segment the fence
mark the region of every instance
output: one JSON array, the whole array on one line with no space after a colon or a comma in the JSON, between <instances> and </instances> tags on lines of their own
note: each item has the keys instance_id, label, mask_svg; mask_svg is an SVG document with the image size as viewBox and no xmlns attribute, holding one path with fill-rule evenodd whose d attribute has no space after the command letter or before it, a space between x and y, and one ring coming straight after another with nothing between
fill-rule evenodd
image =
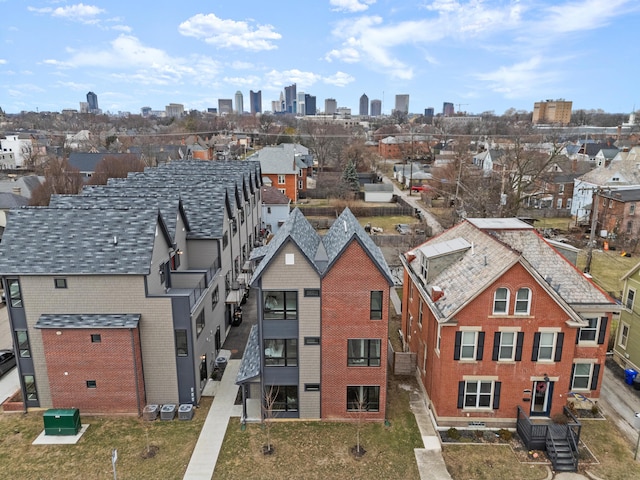
<instances>
[{"instance_id":1,"label":"fence","mask_svg":"<svg viewBox=\"0 0 640 480\"><path fill-rule=\"evenodd\" d=\"M413 207L407 206L402 206L398 204L394 204L387 206L376 206L354 205L349 205L350 209L355 216L360 217L385 216L395 216L406 215L413 216L415 212ZM346 205L321 207L302 205L297 205L306 217L313 216L323 216L335 218L343 211Z\"/></svg>"},{"instance_id":2,"label":"fence","mask_svg":"<svg viewBox=\"0 0 640 480\"><path fill-rule=\"evenodd\" d=\"M414 375L417 362L417 355L413 352L394 352L390 339L388 342L388 361L392 374L397 375Z\"/></svg>"}]
</instances>

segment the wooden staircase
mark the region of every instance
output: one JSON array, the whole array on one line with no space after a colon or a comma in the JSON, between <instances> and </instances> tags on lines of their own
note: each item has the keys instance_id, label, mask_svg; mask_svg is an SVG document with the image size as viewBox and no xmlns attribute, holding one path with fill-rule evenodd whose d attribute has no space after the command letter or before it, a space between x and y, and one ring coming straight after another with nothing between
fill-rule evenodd
<instances>
[{"instance_id":1,"label":"wooden staircase","mask_svg":"<svg viewBox=\"0 0 640 480\"><path fill-rule=\"evenodd\" d=\"M555 471L560 471L573 472L577 471L578 459L577 445L573 434L573 430L566 425L549 425L546 438L546 451Z\"/></svg>"}]
</instances>

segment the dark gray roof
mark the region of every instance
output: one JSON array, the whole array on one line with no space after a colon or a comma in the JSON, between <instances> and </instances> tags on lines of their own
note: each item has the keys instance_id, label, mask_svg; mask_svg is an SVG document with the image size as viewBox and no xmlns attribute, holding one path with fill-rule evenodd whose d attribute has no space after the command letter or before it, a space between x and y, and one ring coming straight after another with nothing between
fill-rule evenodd
<instances>
[{"instance_id":1,"label":"dark gray roof","mask_svg":"<svg viewBox=\"0 0 640 480\"><path fill-rule=\"evenodd\" d=\"M101 153L71 152L68 161L72 167L76 168L82 172L94 172L98 163L104 159L104 157L111 156L127 158L131 158L132 155L139 158L139 156L135 154L126 154L106 152Z\"/></svg>"},{"instance_id":2,"label":"dark gray roof","mask_svg":"<svg viewBox=\"0 0 640 480\"><path fill-rule=\"evenodd\" d=\"M78 329L82 328L91 329L116 328L137 328L141 317L141 314L42 314L34 326L38 328L44 329L48 328L55 329Z\"/></svg>"},{"instance_id":3,"label":"dark gray roof","mask_svg":"<svg viewBox=\"0 0 640 480\"><path fill-rule=\"evenodd\" d=\"M286 195L276 188L271 186L264 186L261 188L262 194L262 203L265 205L288 205L291 201Z\"/></svg>"},{"instance_id":4,"label":"dark gray roof","mask_svg":"<svg viewBox=\"0 0 640 480\"><path fill-rule=\"evenodd\" d=\"M364 184L364 191L367 192L392 192L394 191L393 184L380 183L378 184Z\"/></svg>"},{"instance_id":5,"label":"dark gray roof","mask_svg":"<svg viewBox=\"0 0 640 480\"><path fill-rule=\"evenodd\" d=\"M24 206L28 205L29 201L28 198L18 195L11 193L4 192L0 192L0 209L5 210Z\"/></svg>"},{"instance_id":6,"label":"dark gray roof","mask_svg":"<svg viewBox=\"0 0 640 480\"><path fill-rule=\"evenodd\" d=\"M0 247L0 275L108 274L149 274L150 264L159 214L158 210L105 209L101 210L89 209L24 208L11 211Z\"/></svg>"},{"instance_id":7,"label":"dark gray roof","mask_svg":"<svg viewBox=\"0 0 640 480\"><path fill-rule=\"evenodd\" d=\"M640 189L636 188L634 189L618 189L614 191L607 193L602 193L601 196L615 200L623 202L633 202L640 201Z\"/></svg>"},{"instance_id":8,"label":"dark gray roof","mask_svg":"<svg viewBox=\"0 0 640 480\"><path fill-rule=\"evenodd\" d=\"M247 381L255 378L260 375L260 367L261 353L258 330L258 325L252 325L249 336L236 378L236 384L241 384Z\"/></svg>"}]
</instances>

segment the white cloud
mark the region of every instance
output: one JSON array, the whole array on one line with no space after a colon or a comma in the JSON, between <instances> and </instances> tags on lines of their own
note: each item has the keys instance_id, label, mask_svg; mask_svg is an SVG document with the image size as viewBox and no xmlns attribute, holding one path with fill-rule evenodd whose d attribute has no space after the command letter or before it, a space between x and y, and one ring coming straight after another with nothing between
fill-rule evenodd
<instances>
[{"instance_id":1,"label":"white cloud","mask_svg":"<svg viewBox=\"0 0 640 480\"><path fill-rule=\"evenodd\" d=\"M7 63L8 62L4 59L0 59L0 65L3 65Z\"/></svg>"},{"instance_id":2,"label":"white cloud","mask_svg":"<svg viewBox=\"0 0 640 480\"><path fill-rule=\"evenodd\" d=\"M132 32L132 28L126 25L116 25L110 28L113 30L127 33L131 33Z\"/></svg>"},{"instance_id":3,"label":"white cloud","mask_svg":"<svg viewBox=\"0 0 640 480\"><path fill-rule=\"evenodd\" d=\"M343 87L355 81L354 77L346 73L338 71L337 73L331 76L323 78L324 83L330 84L339 87Z\"/></svg>"},{"instance_id":4,"label":"white cloud","mask_svg":"<svg viewBox=\"0 0 640 480\"><path fill-rule=\"evenodd\" d=\"M638 9L638 5L637 0L583 0L569 2L562 5L555 5L545 8L546 12L543 16L545 30L560 33L596 29L609 24L614 18L619 16L624 13L626 6L628 10Z\"/></svg>"},{"instance_id":5,"label":"white cloud","mask_svg":"<svg viewBox=\"0 0 640 480\"><path fill-rule=\"evenodd\" d=\"M260 84L261 80L258 76L244 76L242 77L224 77L222 81L226 84L241 86L250 88L254 88L256 85Z\"/></svg>"},{"instance_id":6,"label":"white cloud","mask_svg":"<svg viewBox=\"0 0 640 480\"><path fill-rule=\"evenodd\" d=\"M256 51L277 49L277 46L272 42L281 38L281 34L277 33L272 25L259 25L252 27L247 22L221 19L214 14L196 14L178 26L178 30L180 34L200 39L219 48L238 48Z\"/></svg>"},{"instance_id":7,"label":"white cloud","mask_svg":"<svg viewBox=\"0 0 640 480\"><path fill-rule=\"evenodd\" d=\"M105 10L99 7L91 5L85 5L81 3L78 4L54 8L48 7L42 8L28 7L28 10L36 13L49 14L53 17L67 19L87 23L93 23L97 22L96 17L105 12Z\"/></svg>"},{"instance_id":8,"label":"white cloud","mask_svg":"<svg viewBox=\"0 0 640 480\"><path fill-rule=\"evenodd\" d=\"M162 50L144 45L136 37L128 35L121 35L111 42L110 48L102 50L68 50L69 58L63 61L54 59L47 59L44 63L62 68L80 68L85 67L111 69L117 69L120 73L113 73L111 78L138 82L144 84L152 84L165 85L180 81L187 77L199 84L206 84L219 73L220 67L216 61L208 57L192 55L185 57L172 57Z\"/></svg>"},{"instance_id":9,"label":"white cloud","mask_svg":"<svg viewBox=\"0 0 640 480\"><path fill-rule=\"evenodd\" d=\"M377 0L361 0L363 1L355 0L330 0L330 5L334 6L333 11L359 12L364 11L368 9L370 5L374 4Z\"/></svg>"},{"instance_id":10,"label":"white cloud","mask_svg":"<svg viewBox=\"0 0 640 480\"><path fill-rule=\"evenodd\" d=\"M304 90L313 85L321 79L321 76L312 72L305 72L295 69L283 71L272 70L265 75L265 82L269 84L269 89L281 90L283 86L293 83L297 83L297 89Z\"/></svg>"},{"instance_id":11,"label":"white cloud","mask_svg":"<svg viewBox=\"0 0 640 480\"><path fill-rule=\"evenodd\" d=\"M483 82L487 83L488 88L493 91L501 94L506 98L528 98L532 92L546 90L561 76L550 65L553 61L542 62L542 56L535 56L526 61L509 66L503 66L491 72L474 74L474 77Z\"/></svg>"},{"instance_id":12,"label":"white cloud","mask_svg":"<svg viewBox=\"0 0 640 480\"><path fill-rule=\"evenodd\" d=\"M240 70L245 70L257 68L250 62L240 61L237 60L232 62L231 66L233 69Z\"/></svg>"}]
</instances>

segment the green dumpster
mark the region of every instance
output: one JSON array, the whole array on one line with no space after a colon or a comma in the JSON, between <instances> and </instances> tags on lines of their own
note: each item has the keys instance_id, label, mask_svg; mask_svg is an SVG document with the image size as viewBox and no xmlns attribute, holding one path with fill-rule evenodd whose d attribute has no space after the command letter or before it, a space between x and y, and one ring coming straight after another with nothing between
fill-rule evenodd
<instances>
[{"instance_id":1,"label":"green dumpster","mask_svg":"<svg viewBox=\"0 0 640 480\"><path fill-rule=\"evenodd\" d=\"M43 414L45 435L75 435L81 430L81 424L79 412L79 409L49 409Z\"/></svg>"}]
</instances>

